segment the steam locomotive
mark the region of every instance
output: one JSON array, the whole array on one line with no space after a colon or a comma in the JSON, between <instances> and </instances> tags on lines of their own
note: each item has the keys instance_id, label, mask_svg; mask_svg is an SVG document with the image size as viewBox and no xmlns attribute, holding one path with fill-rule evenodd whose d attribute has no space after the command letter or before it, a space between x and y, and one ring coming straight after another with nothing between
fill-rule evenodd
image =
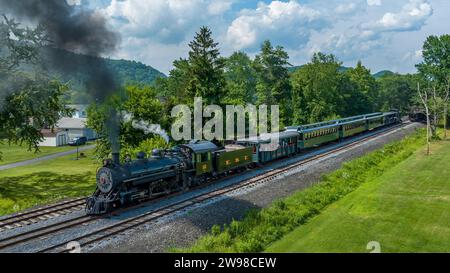
<instances>
[{"instance_id":1,"label":"steam locomotive","mask_svg":"<svg viewBox=\"0 0 450 273\"><path fill-rule=\"evenodd\" d=\"M282 158L294 155L306 149L310 149L331 142L337 141L367 131L382 127L400 123L401 119L397 111L382 113L375 113L306 125L287 127L285 131L278 133L278 145L273 149L264 149L275 136L271 134L265 137L253 137L236 141L232 144L220 147L210 141L194 141L177 146L170 150L154 150L149 158L144 152L137 153L137 160L128 159L125 163L120 162L118 153L113 153L112 158L104 160L103 165L98 171L96 176L97 186L94 194L87 199L86 213L92 215L98 215L110 212L116 208L158 196L163 196L176 191L183 191L219 177L228 175L233 172L245 170L254 166L264 164Z\"/></svg>"}]
</instances>

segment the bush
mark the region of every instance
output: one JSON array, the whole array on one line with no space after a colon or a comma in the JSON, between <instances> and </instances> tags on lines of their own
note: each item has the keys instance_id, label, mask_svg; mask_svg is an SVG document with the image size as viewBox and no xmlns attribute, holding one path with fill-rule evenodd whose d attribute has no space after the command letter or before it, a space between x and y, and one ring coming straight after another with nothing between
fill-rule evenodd
<instances>
[{"instance_id":1,"label":"bush","mask_svg":"<svg viewBox=\"0 0 450 273\"><path fill-rule=\"evenodd\" d=\"M121 160L124 160L128 153L131 157L135 157L138 152L144 152L149 156L151 155L153 150L156 149L166 149L170 148L170 144L165 141L162 137L158 136L154 136L154 137L146 139L141 142L140 143L138 147L136 147L126 146L122 147L120 157L121 155Z\"/></svg>"}]
</instances>

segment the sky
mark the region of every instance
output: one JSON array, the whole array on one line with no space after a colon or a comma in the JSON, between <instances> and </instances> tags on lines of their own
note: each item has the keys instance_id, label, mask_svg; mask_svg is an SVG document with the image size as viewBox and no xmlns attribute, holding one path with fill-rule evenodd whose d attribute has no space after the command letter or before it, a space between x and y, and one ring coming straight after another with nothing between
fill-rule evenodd
<instances>
[{"instance_id":1,"label":"sky","mask_svg":"<svg viewBox=\"0 0 450 273\"><path fill-rule=\"evenodd\" d=\"M450 0L283 0L275 1L233 0L66 0L74 4L93 9L107 17L111 28L119 32L122 38L120 48L110 58L120 58L139 61L156 68L166 74L171 70L173 61L180 58L186 58L189 50L188 44L202 25L210 27L223 56L229 56L235 51L244 51L253 57L257 54L262 42L267 39L273 44L282 46L290 54L290 64L299 65L308 62L314 52L333 53L347 66L354 66L359 60L374 73L385 69L400 73L408 73L415 72L415 64L421 62L421 48L427 36L448 34L450 25Z\"/></svg>"}]
</instances>

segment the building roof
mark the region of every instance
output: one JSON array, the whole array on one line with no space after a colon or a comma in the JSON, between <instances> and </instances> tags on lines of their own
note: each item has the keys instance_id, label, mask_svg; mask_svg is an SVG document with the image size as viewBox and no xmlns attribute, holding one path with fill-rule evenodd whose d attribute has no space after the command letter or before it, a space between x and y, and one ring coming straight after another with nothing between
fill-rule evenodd
<instances>
[{"instance_id":1,"label":"building roof","mask_svg":"<svg viewBox=\"0 0 450 273\"><path fill-rule=\"evenodd\" d=\"M86 118L74 118L62 117L57 123L56 127L63 129L82 129L86 128Z\"/></svg>"},{"instance_id":2,"label":"building roof","mask_svg":"<svg viewBox=\"0 0 450 273\"><path fill-rule=\"evenodd\" d=\"M55 128L55 129L51 130L53 129L42 129L41 132L44 138L45 136L45 138L52 137L56 137L58 133L63 132L65 131L59 129Z\"/></svg>"},{"instance_id":3,"label":"building roof","mask_svg":"<svg viewBox=\"0 0 450 273\"><path fill-rule=\"evenodd\" d=\"M251 137L244 139L240 139L236 142L241 143L268 143L270 142L272 138L284 139L287 138L296 137L300 134L296 131L292 131L288 130L289 131L285 131L276 133L270 133L262 135L255 137Z\"/></svg>"},{"instance_id":4,"label":"building roof","mask_svg":"<svg viewBox=\"0 0 450 273\"><path fill-rule=\"evenodd\" d=\"M218 149L218 148L214 143L207 141L198 141L200 142L185 144L179 146L184 147L186 147L190 149L195 153L201 153L210 151L214 151Z\"/></svg>"},{"instance_id":5,"label":"building roof","mask_svg":"<svg viewBox=\"0 0 450 273\"><path fill-rule=\"evenodd\" d=\"M307 130L312 131L319 129L327 128L336 126L338 125L347 124L366 119L373 117L378 117L384 114L380 112L375 112L377 113L372 113L361 115L344 118L333 120L303 125L285 127L289 131L294 131L296 130L300 132L301 131L306 132Z\"/></svg>"},{"instance_id":6,"label":"building roof","mask_svg":"<svg viewBox=\"0 0 450 273\"><path fill-rule=\"evenodd\" d=\"M338 127L342 124L329 124L331 125L327 125L319 127L310 128L300 129L299 132L302 133L306 133L315 131L319 130L333 128Z\"/></svg>"},{"instance_id":7,"label":"building roof","mask_svg":"<svg viewBox=\"0 0 450 273\"><path fill-rule=\"evenodd\" d=\"M362 119L353 120L341 123L339 124L341 125L345 125L355 123L366 122L367 119L365 118L360 118Z\"/></svg>"}]
</instances>

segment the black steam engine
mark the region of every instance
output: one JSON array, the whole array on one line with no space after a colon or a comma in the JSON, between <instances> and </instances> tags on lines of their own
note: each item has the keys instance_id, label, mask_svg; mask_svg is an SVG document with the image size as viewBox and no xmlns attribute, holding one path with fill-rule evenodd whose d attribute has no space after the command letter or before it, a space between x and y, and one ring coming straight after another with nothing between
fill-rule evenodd
<instances>
[{"instance_id":1,"label":"black steam engine","mask_svg":"<svg viewBox=\"0 0 450 273\"><path fill-rule=\"evenodd\" d=\"M86 210L88 214L103 214L109 212L118 207L162 195L166 195L172 192L185 190L194 185L198 185L212 178L226 174L230 172L246 168L253 163L252 158L253 148L235 144L219 147L208 141L194 141L187 144L180 145L170 150L154 150L150 158L143 152L138 153L136 160L127 159L125 163L120 163L118 153L114 153L112 159L107 159L103 162L103 166L97 172L97 188L93 195L87 199Z\"/></svg>"},{"instance_id":2,"label":"black steam engine","mask_svg":"<svg viewBox=\"0 0 450 273\"><path fill-rule=\"evenodd\" d=\"M95 192L87 201L87 210L88 214L102 214L108 212L117 207L151 197L166 194L172 191L187 189L188 185L184 170L191 165L182 154L174 150L166 152L167 151L154 150L152 156L148 158L144 152L139 153L136 160L128 160L124 164L120 164L118 153L113 154L113 159L107 159L97 173L97 188Z\"/></svg>"}]
</instances>

